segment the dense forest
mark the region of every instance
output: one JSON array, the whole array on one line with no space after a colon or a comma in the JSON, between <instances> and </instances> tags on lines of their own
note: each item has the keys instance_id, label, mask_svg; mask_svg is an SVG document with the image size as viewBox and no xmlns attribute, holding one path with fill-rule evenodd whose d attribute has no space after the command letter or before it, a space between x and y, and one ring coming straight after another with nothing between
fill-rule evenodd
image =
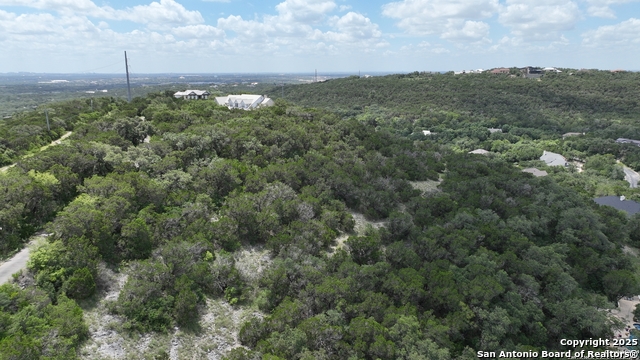
<instances>
[{"instance_id":1,"label":"dense forest","mask_svg":"<svg viewBox=\"0 0 640 360\"><path fill-rule=\"evenodd\" d=\"M197 334L208 331L200 327L208 299L220 299L232 307L250 309L254 315L240 327L239 345L224 354L229 359L473 359L478 351L564 350L559 339L611 338L617 322L606 313L621 297L639 294L637 259L623 252L623 246L640 247L640 219L594 203L593 195L639 195L621 180L615 159L634 160L638 150L612 142L615 136L633 137L637 100L625 89L637 88L636 75L596 73L565 75L572 86L561 87L552 75L540 82L504 77L413 74L364 79L351 78L295 87L272 107L252 111L230 110L211 101L185 101L163 92L135 98L131 103L116 99L77 100L56 104L51 131L28 129L27 120L43 117L37 112L26 112L0 127L5 164L16 158L18 165L0 173L0 252L5 255L20 247L38 229L51 235L32 254L26 271L15 277L15 283L0 286L0 350L0 359L69 359L80 356L82 347L91 334L82 316L99 302L105 303L110 316L123 320L118 330L129 337L182 330ZM543 149L563 152L587 162L581 174L571 168L548 169L551 176L536 178L517 167L536 163ZM252 278L239 270L235 254L248 247L267 250L269 266ZM105 269L127 275L116 297L106 299ZM356 215L385 225L354 231ZM64 144L33 152L69 130L74 133ZM588 131L590 135L562 140L561 131ZM144 354L149 359L168 358L168 352L158 348ZM477 146L493 151L495 155L481 156L466 153ZM504 96L485 102L501 87ZM487 126L500 127L501 133L489 133ZM559 89L560 98L542 89ZM424 136L421 130L433 130L435 136ZM423 184L439 184L426 192ZM539 107L535 99L554 106Z\"/></svg>"}]
</instances>

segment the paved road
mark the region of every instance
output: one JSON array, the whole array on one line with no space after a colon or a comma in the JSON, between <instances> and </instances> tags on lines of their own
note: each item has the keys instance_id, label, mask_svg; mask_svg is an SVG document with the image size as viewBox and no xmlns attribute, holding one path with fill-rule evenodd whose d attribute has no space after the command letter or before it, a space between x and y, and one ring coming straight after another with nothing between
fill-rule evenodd
<instances>
[{"instance_id":1,"label":"paved road","mask_svg":"<svg viewBox=\"0 0 640 360\"><path fill-rule=\"evenodd\" d=\"M625 180L630 183L630 187L633 188L637 188L638 184L638 181L640 181L640 174L639 174L633 170L625 166L623 169L625 173Z\"/></svg>"},{"instance_id":2,"label":"paved road","mask_svg":"<svg viewBox=\"0 0 640 360\"><path fill-rule=\"evenodd\" d=\"M29 248L25 247L11 259L1 264L0 265L0 285L6 283L12 278L12 274L18 272L26 267L29 257Z\"/></svg>"}]
</instances>

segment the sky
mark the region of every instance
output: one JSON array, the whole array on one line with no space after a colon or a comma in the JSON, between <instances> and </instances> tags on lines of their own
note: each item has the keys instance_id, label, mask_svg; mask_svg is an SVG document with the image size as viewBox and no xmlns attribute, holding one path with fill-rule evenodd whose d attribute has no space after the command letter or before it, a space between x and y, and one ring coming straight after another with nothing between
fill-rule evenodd
<instances>
[{"instance_id":1,"label":"sky","mask_svg":"<svg viewBox=\"0 0 640 360\"><path fill-rule=\"evenodd\" d=\"M131 74L160 73L210 73L317 72L393 72L486 69L497 67L530 66L640 70L640 0L261 0L0 0L0 72L95 73L117 73L125 70L123 51L127 51Z\"/></svg>"}]
</instances>

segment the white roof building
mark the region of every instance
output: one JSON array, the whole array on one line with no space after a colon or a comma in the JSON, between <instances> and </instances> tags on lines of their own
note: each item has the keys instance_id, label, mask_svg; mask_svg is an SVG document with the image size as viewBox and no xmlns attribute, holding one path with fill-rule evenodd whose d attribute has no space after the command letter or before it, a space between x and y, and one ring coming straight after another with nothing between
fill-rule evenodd
<instances>
[{"instance_id":1,"label":"white roof building","mask_svg":"<svg viewBox=\"0 0 640 360\"><path fill-rule=\"evenodd\" d=\"M556 153L545 151L543 151L543 155L539 159L543 161L549 166L567 166L567 163L565 158L561 155Z\"/></svg>"},{"instance_id":2,"label":"white roof building","mask_svg":"<svg viewBox=\"0 0 640 360\"><path fill-rule=\"evenodd\" d=\"M260 107L269 106L273 106L274 104L273 100L269 98L264 95L259 95L243 94L241 95L229 95L225 97L216 97L215 99L218 104L226 106L230 109L240 109L249 110L254 109Z\"/></svg>"},{"instance_id":3,"label":"white roof building","mask_svg":"<svg viewBox=\"0 0 640 360\"><path fill-rule=\"evenodd\" d=\"M187 90L183 91L175 92L174 97L178 98L182 98L187 100L190 99L208 99L208 98L210 94L208 91L204 90Z\"/></svg>"},{"instance_id":4,"label":"white roof building","mask_svg":"<svg viewBox=\"0 0 640 360\"><path fill-rule=\"evenodd\" d=\"M490 153L489 151L482 149L475 149L477 150L470 151L469 154L473 154L486 155Z\"/></svg>"}]
</instances>

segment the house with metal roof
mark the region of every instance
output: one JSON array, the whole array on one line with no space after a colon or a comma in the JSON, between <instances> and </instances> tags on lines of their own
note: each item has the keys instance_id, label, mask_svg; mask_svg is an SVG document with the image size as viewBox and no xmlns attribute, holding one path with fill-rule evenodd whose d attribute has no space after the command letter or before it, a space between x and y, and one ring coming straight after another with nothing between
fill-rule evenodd
<instances>
[{"instance_id":1,"label":"house with metal roof","mask_svg":"<svg viewBox=\"0 0 640 360\"><path fill-rule=\"evenodd\" d=\"M565 158L561 155L556 153L545 151L543 151L543 155L539 159L543 161L549 166L567 166L567 162Z\"/></svg>"},{"instance_id":2,"label":"house with metal roof","mask_svg":"<svg viewBox=\"0 0 640 360\"><path fill-rule=\"evenodd\" d=\"M468 152L471 154L475 154L486 155L490 153L489 151L482 149L478 149Z\"/></svg>"},{"instance_id":3,"label":"house with metal roof","mask_svg":"<svg viewBox=\"0 0 640 360\"><path fill-rule=\"evenodd\" d=\"M624 138L618 138L616 141L616 143L626 143L635 145L640 146L640 140L636 140Z\"/></svg>"},{"instance_id":4,"label":"house with metal roof","mask_svg":"<svg viewBox=\"0 0 640 360\"><path fill-rule=\"evenodd\" d=\"M216 97L215 99L218 104L226 106L230 109L240 109L249 110L254 109L259 107L272 106L274 105L274 101L265 95L259 95L243 94L241 95L229 95L225 97Z\"/></svg>"},{"instance_id":5,"label":"house with metal roof","mask_svg":"<svg viewBox=\"0 0 640 360\"><path fill-rule=\"evenodd\" d=\"M547 176L548 174L546 171L537 169L538 168L526 168L521 171L524 172L529 173L535 176L536 177L540 177Z\"/></svg>"},{"instance_id":6,"label":"house with metal roof","mask_svg":"<svg viewBox=\"0 0 640 360\"><path fill-rule=\"evenodd\" d=\"M204 90L186 90L184 91L179 91L174 94L174 97L178 98L182 98L186 100L193 99L208 99L208 98L210 94L208 91Z\"/></svg>"},{"instance_id":7,"label":"house with metal roof","mask_svg":"<svg viewBox=\"0 0 640 360\"><path fill-rule=\"evenodd\" d=\"M562 135L563 140L564 139L568 137L579 136L585 135L585 133L583 131L582 133L576 132L569 132Z\"/></svg>"},{"instance_id":8,"label":"house with metal roof","mask_svg":"<svg viewBox=\"0 0 640 360\"><path fill-rule=\"evenodd\" d=\"M624 196L605 196L603 197L595 198L594 200L597 204L602 205L610 206L625 212L629 215L633 215L640 212L640 203L634 202L636 201L626 200Z\"/></svg>"},{"instance_id":9,"label":"house with metal roof","mask_svg":"<svg viewBox=\"0 0 640 360\"><path fill-rule=\"evenodd\" d=\"M543 71L548 72L552 72L561 73L562 71L554 67L546 67L542 69Z\"/></svg>"}]
</instances>

